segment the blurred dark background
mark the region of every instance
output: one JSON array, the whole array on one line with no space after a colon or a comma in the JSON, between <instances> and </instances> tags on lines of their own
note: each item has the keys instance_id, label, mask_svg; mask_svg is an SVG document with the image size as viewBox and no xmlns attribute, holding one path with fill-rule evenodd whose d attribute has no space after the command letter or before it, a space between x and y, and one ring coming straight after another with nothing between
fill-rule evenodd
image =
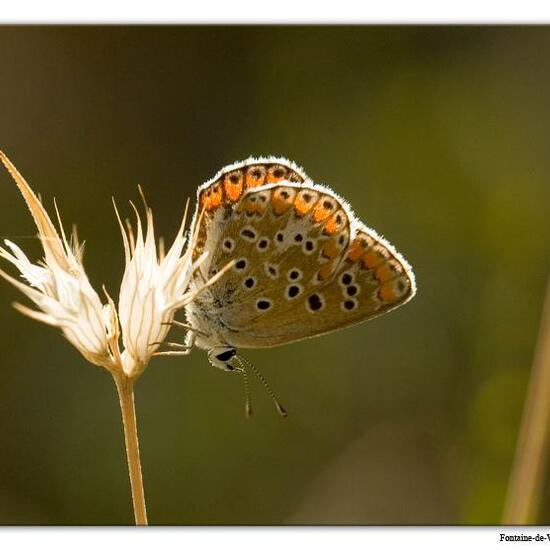
<instances>
[{"instance_id":1,"label":"blurred dark background","mask_svg":"<svg viewBox=\"0 0 550 550\"><path fill-rule=\"evenodd\" d=\"M81 237L87 241L85 264L96 289L104 282L116 296L123 269L122 243L110 201L113 194L128 215L127 199L138 199L137 184L142 185L153 207L158 231L170 240L178 227L185 199L225 164L253 155L282 154L298 162L316 182L329 184L349 201L362 220L392 241L413 265L420 292L409 305L375 321L317 339L247 354L270 380L291 416L280 420L263 388L254 385L255 417L244 419L241 379L210 368L201 350L186 359L155 359L136 387L145 488L151 524L425 523L492 523L500 521L549 267L550 213L550 27L107 27L0 27L0 145L51 209L56 196L65 224L77 223ZM90 365L54 330L23 317L9 306L19 293L4 283L0 284L0 524L117 524L133 522L122 432L114 384L107 373ZM32 221L10 177L0 171L0 234L15 241L36 260L40 253ZM550 495L546 491L541 520L550 518Z\"/></svg>"}]
</instances>

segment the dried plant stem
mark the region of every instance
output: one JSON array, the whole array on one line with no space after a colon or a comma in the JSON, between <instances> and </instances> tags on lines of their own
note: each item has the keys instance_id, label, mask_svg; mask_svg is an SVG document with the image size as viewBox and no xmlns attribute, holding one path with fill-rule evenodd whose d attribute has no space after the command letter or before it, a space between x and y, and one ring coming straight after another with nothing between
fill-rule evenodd
<instances>
[{"instance_id":1,"label":"dried plant stem","mask_svg":"<svg viewBox=\"0 0 550 550\"><path fill-rule=\"evenodd\" d=\"M544 482L547 459L550 413L550 281L549 279L538 339L524 410L516 452L509 483L503 518L503 524L527 524L536 522Z\"/></svg>"},{"instance_id":2,"label":"dried plant stem","mask_svg":"<svg viewBox=\"0 0 550 550\"><path fill-rule=\"evenodd\" d=\"M124 429L125 441L134 512L135 520L136 525L147 525L147 516L141 468L134 401L133 381L122 374L113 374L119 397L121 411Z\"/></svg>"}]
</instances>

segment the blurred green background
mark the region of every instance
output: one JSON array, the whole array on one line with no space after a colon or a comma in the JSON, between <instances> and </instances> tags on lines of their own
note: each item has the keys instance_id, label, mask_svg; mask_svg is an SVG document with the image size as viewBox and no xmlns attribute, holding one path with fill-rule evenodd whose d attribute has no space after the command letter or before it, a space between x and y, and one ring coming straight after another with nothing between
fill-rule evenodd
<instances>
[{"instance_id":1,"label":"blurred green background","mask_svg":"<svg viewBox=\"0 0 550 550\"><path fill-rule=\"evenodd\" d=\"M85 264L96 289L104 282L116 296L123 269L122 243L109 197L114 194L126 215L141 183L152 205L159 231L170 240L178 227L185 199L225 164L253 155L282 154L298 162L316 182L327 183L349 200L362 220L395 243L415 269L420 292L409 305L375 321L317 339L247 354L269 379L291 415L280 420L261 386L254 384L255 417L244 419L241 378L212 369L200 349L188 358L155 359L136 387L145 488L151 524L336 524L494 523L500 520L550 263L548 244L550 237L550 27L251 27L0 27L0 145L51 209L56 196L66 225L77 223L81 237L87 241ZM56 331L21 316L9 304L23 298L5 283L0 284L0 524L125 524L133 521L124 447L114 383L106 372L89 365ZM0 234L15 241L37 260L40 253L32 221L10 177L0 171ZM547 490L540 519L550 519L550 495Z\"/></svg>"}]
</instances>

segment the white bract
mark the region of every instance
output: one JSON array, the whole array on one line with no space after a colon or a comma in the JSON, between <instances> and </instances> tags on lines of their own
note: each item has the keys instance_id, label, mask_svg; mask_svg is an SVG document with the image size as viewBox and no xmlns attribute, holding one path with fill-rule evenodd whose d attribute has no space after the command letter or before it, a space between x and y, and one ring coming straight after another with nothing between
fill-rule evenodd
<instances>
[{"instance_id":1,"label":"white bract","mask_svg":"<svg viewBox=\"0 0 550 550\"><path fill-rule=\"evenodd\" d=\"M135 236L130 223L125 229L117 212L123 239L126 265L120 291L118 311L124 348L122 355L122 365L127 375L137 375L144 369L168 333L175 312L186 304L193 295L185 293L193 271L205 257L200 257L194 265L191 258L192 247L188 247L186 253L181 255L186 241L184 234L187 208L174 242L165 255L161 240L157 251L155 238L152 212L142 195L146 211L146 228L144 233L140 216L134 205L137 229Z\"/></svg>"},{"instance_id":2,"label":"white bract","mask_svg":"<svg viewBox=\"0 0 550 550\"><path fill-rule=\"evenodd\" d=\"M58 232L37 196L5 155L0 150L0 158L14 179L33 216L44 251L44 258L37 264L33 264L17 244L7 240L4 247L0 247L0 255L17 267L25 283L0 270L0 275L24 293L37 306L36 310L20 304L13 304L19 311L34 319L60 328L65 336L88 361L134 380L142 373L169 331L175 312L186 305L200 292L223 274L224 269L197 291L188 293L187 289L192 273L206 257L202 255L196 262L192 261L192 245L182 254L186 242L185 227L187 208L174 242L165 255L162 241L156 246L152 212L145 202L146 216L145 233L138 212L132 203L136 214L136 232L127 221L125 228L115 207L122 233L125 255L125 269L120 291L118 309L106 291L104 304L89 282L82 263L82 249L74 229L70 240L66 237L57 208ZM196 232L190 236L193 241L197 236ZM124 346L120 350L120 335Z\"/></svg>"}]
</instances>

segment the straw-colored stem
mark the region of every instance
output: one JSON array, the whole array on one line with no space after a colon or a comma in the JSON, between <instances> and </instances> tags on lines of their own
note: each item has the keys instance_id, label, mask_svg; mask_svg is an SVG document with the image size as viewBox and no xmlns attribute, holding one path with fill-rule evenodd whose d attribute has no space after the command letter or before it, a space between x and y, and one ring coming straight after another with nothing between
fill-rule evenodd
<instances>
[{"instance_id":1,"label":"straw-colored stem","mask_svg":"<svg viewBox=\"0 0 550 550\"><path fill-rule=\"evenodd\" d=\"M509 483L503 518L503 523L520 525L536 523L544 483L547 459L550 413L550 281L549 279L532 369L515 456Z\"/></svg>"},{"instance_id":2,"label":"straw-colored stem","mask_svg":"<svg viewBox=\"0 0 550 550\"><path fill-rule=\"evenodd\" d=\"M123 423L128 465L132 496L135 521L136 525L147 525L147 517L140 458L136 419L134 402L133 381L121 374L113 374L118 392Z\"/></svg>"}]
</instances>

